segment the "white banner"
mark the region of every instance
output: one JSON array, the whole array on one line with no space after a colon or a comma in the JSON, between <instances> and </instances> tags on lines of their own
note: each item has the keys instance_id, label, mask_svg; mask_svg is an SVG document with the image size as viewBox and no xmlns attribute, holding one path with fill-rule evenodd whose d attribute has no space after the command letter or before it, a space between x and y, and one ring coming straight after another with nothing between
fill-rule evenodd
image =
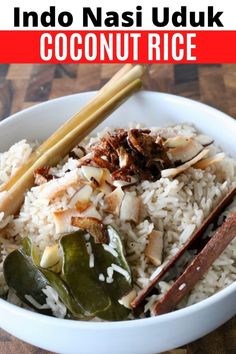
<instances>
[{"instance_id":1,"label":"white banner","mask_svg":"<svg viewBox=\"0 0 236 354\"><path fill-rule=\"evenodd\" d=\"M0 3L0 30L35 30L39 29L44 30L117 30L198 30L236 30L236 1L204 0L132 0L126 1L120 0L113 2L109 0L66 0L51 1L45 0L36 1L28 0L20 0L10 1L2 0Z\"/></svg>"}]
</instances>

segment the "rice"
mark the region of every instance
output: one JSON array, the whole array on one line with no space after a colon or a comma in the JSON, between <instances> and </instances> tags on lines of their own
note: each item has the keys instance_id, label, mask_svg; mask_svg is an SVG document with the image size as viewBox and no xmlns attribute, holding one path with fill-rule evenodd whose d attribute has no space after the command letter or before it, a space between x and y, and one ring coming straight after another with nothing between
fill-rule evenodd
<instances>
[{"instance_id":1,"label":"rice","mask_svg":"<svg viewBox=\"0 0 236 354\"><path fill-rule=\"evenodd\" d=\"M110 224L115 227L122 237L126 256L132 270L135 289L138 291L148 284L149 280L158 274L171 257L176 254L193 233L195 229L199 227L210 212L236 182L236 161L229 157L225 157L223 161L209 167L205 170L199 170L191 168L174 179L162 178L154 182L144 181L138 185L130 188L129 193L141 198L141 218L139 223L135 225L130 222L122 220L105 211L104 196L102 192L93 195L92 200L104 224ZM56 233L53 215L53 211L66 209L77 189L70 185L70 181L79 177L78 161L67 157L57 166L51 169L51 173L61 178L57 184L53 183L49 192L56 194L51 204L45 197L47 192L41 187L34 187L26 193L24 203L17 218L6 220L0 212L0 226L10 224L3 231L5 238L16 238L20 235L27 235L31 237L42 252L47 246L55 243L59 237ZM230 284L236 280L236 239L234 239L190 293L179 306L188 306L204 299ZM32 150L30 145L24 140L11 147L6 153L0 154L0 185L6 182L20 164L26 160ZM159 267L151 265L144 253L148 240L148 235L155 229L164 233L165 262ZM153 132L157 132L166 138L178 135L189 136L196 136L197 132L191 125L178 125L173 127L158 128L158 127L151 128ZM99 281L110 283L114 281L114 272L120 273L128 280L129 272L113 263L107 270L107 274L98 274ZM171 282L162 281L157 285L161 294L151 296L145 307L146 311L150 310L154 302L171 287ZM0 295L7 291L2 272L2 263L0 263ZM219 220L221 223L236 207L236 200L224 212ZM56 195L59 183L68 183L67 193ZM97 142L105 133L101 132L96 136L86 140L86 144L90 145ZM111 245L103 245L104 249L117 258L117 250ZM94 255L88 245L89 266L94 267ZM220 149L214 145L210 145L210 154L218 153ZM59 317L63 317L63 309L58 310L54 307L54 311ZM212 226L210 225L206 234L212 234ZM49 305L51 309L57 301ZM183 283L180 290L185 288ZM85 239L89 241L89 234ZM56 296L53 292L52 298ZM68 169L72 171L67 173ZM108 127L105 132L109 131Z\"/></svg>"},{"instance_id":2,"label":"rice","mask_svg":"<svg viewBox=\"0 0 236 354\"><path fill-rule=\"evenodd\" d=\"M94 255L92 251L92 247L90 243L88 242L86 242L87 251L89 256L89 268L93 268L94 266Z\"/></svg>"},{"instance_id":3,"label":"rice","mask_svg":"<svg viewBox=\"0 0 236 354\"><path fill-rule=\"evenodd\" d=\"M113 276L114 270L112 266L111 266L107 268L107 273L106 282L108 283L112 283L114 281Z\"/></svg>"},{"instance_id":4,"label":"rice","mask_svg":"<svg viewBox=\"0 0 236 354\"><path fill-rule=\"evenodd\" d=\"M100 273L99 276L99 280L101 281L105 281L105 277L104 274Z\"/></svg>"},{"instance_id":5,"label":"rice","mask_svg":"<svg viewBox=\"0 0 236 354\"><path fill-rule=\"evenodd\" d=\"M111 265L114 271L122 275L126 278L127 281L130 281L130 276L128 272L128 271L117 265L112 263L112 265Z\"/></svg>"},{"instance_id":6,"label":"rice","mask_svg":"<svg viewBox=\"0 0 236 354\"><path fill-rule=\"evenodd\" d=\"M58 294L52 287L48 286L47 285L45 289L42 289L43 292L46 296L46 306L51 309L54 316L60 318L64 318L67 312L66 306L60 301Z\"/></svg>"},{"instance_id":7,"label":"rice","mask_svg":"<svg viewBox=\"0 0 236 354\"><path fill-rule=\"evenodd\" d=\"M118 257L118 253L116 252L114 248L109 245L105 244L103 244L103 246L104 250L108 252L114 256L114 257Z\"/></svg>"},{"instance_id":8,"label":"rice","mask_svg":"<svg viewBox=\"0 0 236 354\"><path fill-rule=\"evenodd\" d=\"M94 254L90 254L89 259L89 267L92 268L94 267Z\"/></svg>"},{"instance_id":9,"label":"rice","mask_svg":"<svg viewBox=\"0 0 236 354\"><path fill-rule=\"evenodd\" d=\"M0 185L7 182L9 179L22 164L27 160L30 155L32 151L32 148L31 144L27 143L25 139L15 144L7 151L3 153L0 153Z\"/></svg>"}]
</instances>

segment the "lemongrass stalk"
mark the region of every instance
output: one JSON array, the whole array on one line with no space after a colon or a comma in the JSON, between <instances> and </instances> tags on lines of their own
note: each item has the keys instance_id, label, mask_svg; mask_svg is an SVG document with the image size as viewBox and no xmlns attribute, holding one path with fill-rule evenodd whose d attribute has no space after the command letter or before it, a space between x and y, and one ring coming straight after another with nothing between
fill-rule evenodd
<instances>
[{"instance_id":1,"label":"lemongrass stalk","mask_svg":"<svg viewBox=\"0 0 236 354\"><path fill-rule=\"evenodd\" d=\"M37 159L28 169L12 186L1 201L0 206L0 211L4 212L4 216L15 214L19 209L24 199L24 193L33 185L34 179L34 171L46 165L52 166L59 162L69 151L85 137L109 115L136 91L140 88L142 84L141 80L138 79L133 81L119 92L107 101L94 112L92 112L89 116L61 139Z\"/></svg>"},{"instance_id":2,"label":"lemongrass stalk","mask_svg":"<svg viewBox=\"0 0 236 354\"><path fill-rule=\"evenodd\" d=\"M127 71L128 67L124 70L122 76L120 71L117 73L118 77L117 81L113 82L112 79L109 85L104 91L101 89L95 97L84 107L76 114L70 119L66 122L54 133L43 143L42 143L30 157L27 162L22 165L10 179L0 190L1 191L8 191L17 181L20 177L24 175L27 171L38 158L49 149L56 144L66 135L89 116L98 110L100 106L104 105L104 103L110 99L135 80L139 79L143 76L144 72L144 67L140 65L137 65Z\"/></svg>"},{"instance_id":3,"label":"lemongrass stalk","mask_svg":"<svg viewBox=\"0 0 236 354\"><path fill-rule=\"evenodd\" d=\"M133 65L131 64L124 64L119 71L113 75L111 79L98 91L98 94L105 92L105 91L110 89L110 85L117 81L126 74L133 68Z\"/></svg>"}]
</instances>

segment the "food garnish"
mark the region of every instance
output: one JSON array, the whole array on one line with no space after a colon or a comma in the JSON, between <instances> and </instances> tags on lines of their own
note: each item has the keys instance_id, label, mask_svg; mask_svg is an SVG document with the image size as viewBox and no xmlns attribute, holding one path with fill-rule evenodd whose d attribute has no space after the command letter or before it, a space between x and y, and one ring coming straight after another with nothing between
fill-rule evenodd
<instances>
[{"instance_id":1,"label":"food garnish","mask_svg":"<svg viewBox=\"0 0 236 354\"><path fill-rule=\"evenodd\" d=\"M189 161L185 162L184 164L179 166L175 168L171 168L167 169L161 171L161 176L167 178L173 178L177 176L179 174L190 168L190 167L194 165L201 160L208 154L209 150L205 148L205 149L200 152L199 154Z\"/></svg>"},{"instance_id":2,"label":"food garnish","mask_svg":"<svg viewBox=\"0 0 236 354\"><path fill-rule=\"evenodd\" d=\"M131 302L135 299L136 295L137 295L135 290L133 288L129 293L125 295L119 300L118 301L119 303L129 309L133 308L131 306Z\"/></svg>"},{"instance_id":3,"label":"food garnish","mask_svg":"<svg viewBox=\"0 0 236 354\"><path fill-rule=\"evenodd\" d=\"M230 203L233 199L236 193L236 187L234 187L222 200L213 210L205 220L202 224L193 234L188 240L170 260L160 270L152 279L147 286L142 289L132 303L132 308L134 309L138 307L145 299L156 285L175 265L179 261L181 257L188 249L192 249L196 248L194 245L199 243L203 235L207 228L221 213ZM223 251L228 244L233 239L231 233L231 227L229 237L225 235L225 230L228 230L228 226L225 229L224 223L221 229L218 230L224 230L217 233L216 244L218 244L218 237L227 238L225 239L229 241L222 242L222 247L218 248L217 246L217 252L221 252L218 255L223 252ZM231 221L225 225L230 225L231 225L235 232L234 234L236 237L236 226L234 221ZM209 259L212 259L211 263L207 263L209 268L214 261L213 257L210 253ZM210 245L211 245L209 248L211 251L214 246L214 240ZM187 288L191 291L191 286ZM206 267L205 271L208 269ZM235 219L235 213L234 216ZM204 260L207 261L207 259Z\"/></svg>"},{"instance_id":4,"label":"food garnish","mask_svg":"<svg viewBox=\"0 0 236 354\"><path fill-rule=\"evenodd\" d=\"M120 219L126 221L132 221L137 224L138 224L140 216L141 208L141 201L139 197L132 194L133 193L126 192L124 196L123 200L121 204L120 211Z\"/></svg>"},{"instance_id":5,"label":"food garnish","mask_svg":"<svg viewBox=\"0 0 236 354\"><path fill-rule=\"evenodd\" d=\"M228 245L232 241L236 235L236 213L234 213L228 217L224 223L219 227L215 233L210 239L203 249L196 255L191 263L187 267L184 271L182 275L178 278L170 288L154 305L152 310L154 315L160 315L171 311L175 309L178 304L192 289L210 267L213 263L220 255Z\"/></svg>"},{"instance_id":6,"label":"food garnish","mask_svg":"<svg viewBox=\"0 0 236 354\"><path fill-rule=\"evenodd\" d=\"M164 243L163 236L163 232L155 230L153 230L149 235L148 240L148 244L146 245L145 252L146 257L150 260L150 262L154 264L156 266L160 266L162 263L163 253Z\"/></svg>"},{"instance_id":7,"label":"food garnish","mask_svg":"<svg viewBox=\"0 0 236 354\"><path fill-rule=\"evenodd\" d=\"M81 215L80 214L74 207L74 209L58 210L53 212L53 217L55 225L56 233L57 234L61 234L68 233L73 231L73 228L71 222L72 217L76 217Z\"/></svg>"},{"instance_id":8,"label":"food garnish","mask_svg":"<svg viewBox=\"0 0 236 354\"><path fill-rule=\"evenodd\" d=\"M184 163L192 159L196 156L202 151L204 147L196 141L190 138L186 139L184 144L176 147L170 148L168 150L168 155L171 161L175 163L177 162L182 163Z\"/></svg>"},{"instance_id":9,"label":"food garnish","mask_svg":"<svg viewBox=\"0 0 236 354\"><path fill-rule=\"evenodd\" d=\"M43 313L50 314L50 309L47 305L47 287L52 288L58 293L60 300L67 310L67 318L87 319L95 316L107 320L121 320L126 319L131 310L127 308L127 300L123 298L128 294L132 294L132 277L130 268L125 258L122 242L116 230L109 226L106 229L109 241L107 245L94 243L93 237L87 237L87 233L83 231L78 231L62 236L58 244L45 249L39 264L35 263L32 257L32 242L27 239L19 250L14 251L8 255L4 263L4 272L5 278L9 287L15 290L20 299L29 306ZM98 278L102 273L107 281L102 281ZM56 264L60 264L60 268L54 269ZM108 252L110 247L114 252ZM123 299L124 304L120 299Z\"/></svg>"},{"instance_id":10,"label":"food garnish","mask_svg":"<svg viewBox=\"0 0 236 354\"><path fill-rule=\"evenodd\" d=\"M107 130L103 135L81 142L90 132L127 98L141 86L141 78L144 70L142 66L125 65L98 93L95 98L76 115L67 122L34 152L22 167L1 188L0 213L1 237L18 236L13 226L24 227L24 232L20 231L19 236L27 234L20 245L10 248L5 247L11 240L5 239L4 252L0 256L7 286L14 291L23 303L42 313L64 318L88 320L95 318L114 321L127 319L137 314L140 307L147 300L143 315L158 315L174 310L178 304L191 290L236 235L236 212L223 222L226 213L215 220L236 194L236 187L223 199L195 232L196 225L200 225L204 215L208 214L214 202L229 189L224 177L218 189L220 179L217 172L227 175L220 163L225 157L224 153L214 154L213 140L207 136L195 133L194 129L179 125L173 128L151 129L140 128ZM179 231L178 222L172 222L176 229L167 229L165 222L170 224L169 215L182 223ZM27 189L26 202L15 219L11 216L18 211ZM178 207L176 213L172 210L179 201L188 204L186 208ZM32 211L32 225L26 226L30 206ZM120 236L113 226L106 224L117 225L127 237ZM168 249L169 243L176 244L183 245L179 248ZM209 176L209 190L199 183L202 177L206 186ZM206 235L222 223L212 237ZM235 177L234 167L232 163L230 173ZM44 205L47 212L39 214ZM132 278L131 266L134 271L134 283ZM189 182L189 176L193 176L193 182ZM189 169L186 175L178 176ZM12 222L9 229L5 226ZM189 208L190 202L195 204Z\"/></svg>"},{"instance_id":11,"label":"food garnish","mask_svg":"<svg viewBox=\"0 0 236 354\"><path fill-rule=\"evenodd\" d=\"M86 230L90 235L94 237L95 243L100 243L104 244L108 243L108 238L107 231L105 227L101 221L95 218L91 217L72 217L71 224L74 226L80 228L78 229Z\"/></svg>"},{"instance_id":12,"label":"food garnish","mask_svg":"<svg viewBox=\"0 0 236 354\"><path fill-rule=\"evenodd\" d=\"M205 147L210 145L214 143L214 140L210 137L207 135L202 134L198 134L195 138L199 143Z\"/></svg>"},{"instance_id":13,"label":"food garnish","mask_svg":"<svg viewBox=\"0 0 236 354\"><path fill-rule=\"evenodd\" d=\"M221 161L225 158L225 154L223 153L219 153L215 155L204 159L200 161L193 165L194 168L200 169L204 169L211 165Z\"/></svg>"},{"instance_id":14,"label":"food garnish","mask_svg":"<svg viewBox=\"0 0 236 354\"><path fill-rule=\"evenodd\" d=\"M81 186L81 187L72 197L69 203L69 207L72 208L76 207L76 208L79 212L83 212L90 206L91 202L91 196L93 192L93 189L90 185L86 184L85 184Z\"/></svg>"},{"instance_id":15,"label":"food garnish","mask_svg":"<svg viewBox=\"0 0 236 354\"><path fill-rule=\"evenodd\" d=\"M1 200L0 207L0 211L5 213L5 216L16 214L24 199L24 194L27 189L33 186L34 180L34 172L44 166L53 166L59 162L66 155L86 136L110 114L126 99L129 97L141 87L141 80L144 70L142 66L137 65L123 75L117 80L109 85L109 89L101 92L86 106L77 114L68 121L60 128L33 153L28 160L10 179L0 190L7 192Z\"/></svg>"},{"instance_id":16,"label":"food garnish","mask_svg":"<svg viewBox=\"0 0 236 354\"><path fill-rule=\"evenodd\" d=\"M161 140L157 141L156 137L151 135L149 130L141 129L133 129L129 130L119 129L113 133L103 137L99 143L91 147L94 155L90 160L102 167L106 167L112 174L113 180L123 180L129 182L131 181L131 176L137 175L139 180L155 180L160 178L161 170L173 166L167 155L166 149Z\"/></svg>"},{"instance_id":17,"label":"food garnish","mask_svg":"<svg viewBox=\"0 0 236 354\"><path fill-rule=\"evenodd\" d=\"M117 187L117 188L105 197L104 200L106 204L106 210L107 212L117 216L119 216L120 212L121 205L125 194L121 187Z\"/></svg>"}]
</instances>

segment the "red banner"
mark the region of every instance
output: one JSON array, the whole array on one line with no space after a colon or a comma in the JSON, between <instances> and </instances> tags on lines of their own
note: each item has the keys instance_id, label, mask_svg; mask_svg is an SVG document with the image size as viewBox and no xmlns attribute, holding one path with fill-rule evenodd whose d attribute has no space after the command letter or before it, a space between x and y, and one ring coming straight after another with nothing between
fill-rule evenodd
<instances>
[{"instance_id":1,"label":"red banner","mask_svg":"<svg viewBox=\"0 0 236 354\"><path fill-rule=\"evenodd\" d=\"M95 31L91 32L85 31L47 31L22 31L0 31L0 63L89 63L93 62L100 63L124 63L129 62L150 63L236 63L236 31L144 31Z\"/></svg>"}]
</instances>

